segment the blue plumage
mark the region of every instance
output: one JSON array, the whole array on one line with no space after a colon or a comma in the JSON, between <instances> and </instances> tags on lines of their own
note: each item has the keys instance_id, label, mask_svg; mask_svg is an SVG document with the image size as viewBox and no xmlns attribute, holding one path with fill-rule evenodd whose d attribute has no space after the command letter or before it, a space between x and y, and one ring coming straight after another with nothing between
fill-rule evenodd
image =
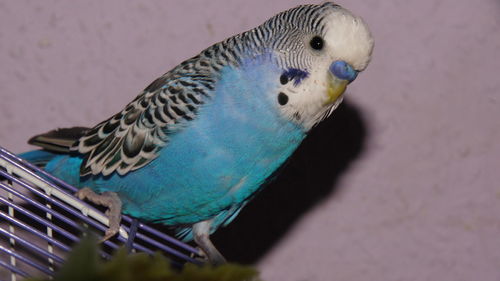
<instances>
[{"instance_id":1,"label":"blue plumage","mask_svg":"<svg viewBox=\"0 0 500 281\"><path fill-rule=\"evenodd\" d=\"M141 169L123 176L114 174L104 179L93 177L82 183L100 192L107 191L118 191L129 196L122 199L125 212L143 219L159 221L169 225L190 224L217 216L222 210L237 209L251 194L255 192L271 173L283 163L301 142L305 134L301 128L280 116L275 108L277 104L267 93L276 91L277 82L270 73L280 71L268 64L258 63L236 69L231 67L222 70L222 79L216 84L217 94L212 101L199 110L199 114L204 117L192 121L189 127L172 135L169 143L146 169ZM218 219L221 224L231 212ZM212 224L211 233L216 230L219 224ZM256 85L253 81L260 81Z\"/></svg>"},{"instance_id":2,"label":"blue plumage","mask_svg":"<svg viewBox=\"0 0 500 281\"><path fill-rule=\"evenodd\" d=\"M80 177L79 170L82 163L82 156L58 155L46 164L45 169L49 172L73 185L81 187L86 186L98 192L112 191L118 193L123 204L123 212L144 220L160 222L169 225L190 225L200 221L216 218L210 229L210 233L214 232L222 223L229 223L228 219L243 206L251 195L256 192L274 171L284 163L305 137L304 129L279 114L274 96L268 94L278 92L280 70L267 55L259 59L250 61L237 68L229 66L221 70L221 79L216 84L217 94L214 99L200 108L199 115L204 117L193 120L185 129L172 134L168 145L162 149L159 156L145 168L123 175L115 173L108 176L96 175ZM184 240L192 240L192 235L182 227L177 230L186 234ZM26 153L24 157L31 159Z\"/></svg>"},{"instance_id":3,"label":"blue plumage","mask_svg":"<svg viewBox=\"0 0 500 281\"><path fill-rule=\"evenodd\" d=\"M305 5L283 12L255 29L235 36L208 48L198 55L182 63L156 80L120 112L90 129L79 128L54 131L33 138L30 142L53 152L41 151L24 153L23 157L45 167L47 171L69 183L81 188L80 197L102 202L94 198L112 195L119 199L122 212L144 220L158 222L175 227L179 237L188 240L194 239L214 264L225 261L207 237L220 227L232 221L241 209L269 180L300 144L313 125L327 117L339 104L346 85L356 77L353 73L364 70L369 60L373 43L364 23L337 5L326 3L321 5ZM353 20L337 23L351 25L344 28L360 33L347 37L350 44L361 44L356 54L347 49L333 49L334 43L344 39L343 32L336 32L336 19L342 19L349 15ZM115 231L120 212L110 215L111 236ZM315 40L310 44L303 43L308 40Z\"/></svg>"}]
</instances>

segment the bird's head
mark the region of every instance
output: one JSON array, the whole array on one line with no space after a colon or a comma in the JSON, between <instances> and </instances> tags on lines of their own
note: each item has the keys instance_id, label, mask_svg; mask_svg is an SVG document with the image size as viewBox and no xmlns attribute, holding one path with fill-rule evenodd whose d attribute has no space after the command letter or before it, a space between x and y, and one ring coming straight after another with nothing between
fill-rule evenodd
<instances>
[{"instance_id":1,"label":"bird's head","mask_svg":"<svg viewBox=\"0 0 500 281\"><path fill-rule=\"evenodd\" d=\"M356 79L357 75L366 68L371 58L374 42L370 32L364 21L340 6L328 2L320 5L306 5L297 7L281 13L267 21L263 26L272 31L271 47L276 55L282 72L279 78L280 84L276 99L279 105L281 113L294 122L299 124L308 130L316 124L330 115L341 102L347 85Z\"/></svg>"}]
</instances>

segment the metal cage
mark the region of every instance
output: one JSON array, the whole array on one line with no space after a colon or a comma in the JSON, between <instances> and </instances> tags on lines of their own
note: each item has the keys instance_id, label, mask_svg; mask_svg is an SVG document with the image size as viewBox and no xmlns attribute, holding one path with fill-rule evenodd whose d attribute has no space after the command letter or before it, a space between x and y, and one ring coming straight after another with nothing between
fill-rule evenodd
<instances>
[{"instance_id":1,"label":"metal cage","mask_svg":"<svg viewBox=\"0 0 500 281\"><path fill-rule=\"evenodd\" d=\"M83 233L90 230L102 236L107 228L108 220L104 213L92 206L80 200L73 195L77 189L52 176L3 148L0 148L0 280L16 280L31 276L51 276L55 274L73 245L78 241ZM150 254L159 251L171 258L174 265L180 266L186 262L199 263L199 250L189 245L167 235L155 228L147 225L127 216L123 216L121 228L118 235L102 243L101 255L106 258L116 249L121 246L126 246L131 252L145 252Z\"/></svg>"}]
</instances>

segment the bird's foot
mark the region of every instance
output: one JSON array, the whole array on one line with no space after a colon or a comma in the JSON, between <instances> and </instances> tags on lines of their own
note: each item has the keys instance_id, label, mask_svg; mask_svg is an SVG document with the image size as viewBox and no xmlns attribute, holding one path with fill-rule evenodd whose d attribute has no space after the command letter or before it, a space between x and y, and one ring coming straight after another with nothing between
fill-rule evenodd
<instances>
[{"instance_id":1,"label":"bird's foot","mask_svg":"<svg viewBox=\"0 0 500 281\"><path fill-rule=\"evenodd\" d=\"M76 195L79 199L83 200L87 199L89 201L98 205L104 206L108 208L106 214L109 220L109 226L100 242L103 242L109 239L118 233L120 228L121 214L122 203L117 194L118 193L106 191L101 194L95 193L91 188L86 187L79 190Z\"/></svg>"},{"instance_id":2,"label":"bird's foot","mask_svg":"<svg viewBox=\"0 0 500 281\"><path fill-rule=\"evenodd\" d=\"M193 225L194 240L199 247L202 253L199 255L207 258L210 263L215 266L221 265L227 262L223 256L216 248L211 241L209 235L210 221L203 221Z\"/></svg>"}]
</instances>

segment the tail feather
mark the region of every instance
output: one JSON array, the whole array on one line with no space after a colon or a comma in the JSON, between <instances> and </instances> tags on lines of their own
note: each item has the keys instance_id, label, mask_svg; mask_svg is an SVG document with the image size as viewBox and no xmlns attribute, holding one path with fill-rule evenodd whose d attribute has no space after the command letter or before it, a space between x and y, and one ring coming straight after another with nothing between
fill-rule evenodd
<instances>
[{"instance_id":1,"label":"tail feather","mask_svg":"<svg viewBox=\"0 0 500 281\"><path fill-rule=\"evenodd\" d=\"M27 143L38 146L42 148L42 150L33 150L19 154L18 156L39 167L43 168L54 158L60 155L71 153L71 148L75 142L89 130L89 128L81 127L74 127L70 128L62 128L50 131L46 133L37 135L31 138Z\"/></svg>"},{"instance_id":2,"label":"tail feather","mask_svg":"<svg viewBox=\"0 0 500 281\"><path fill-rule=\"evenodd\" d=\"M89 128L81 127L74 127L70 128L62 128L54 130L43 134L37 135L31 138L27 143L38 146L50 151L55 152L65 153L69 153L71 148L73 144L89 130Z\"/></svg>"}]
</instances>

